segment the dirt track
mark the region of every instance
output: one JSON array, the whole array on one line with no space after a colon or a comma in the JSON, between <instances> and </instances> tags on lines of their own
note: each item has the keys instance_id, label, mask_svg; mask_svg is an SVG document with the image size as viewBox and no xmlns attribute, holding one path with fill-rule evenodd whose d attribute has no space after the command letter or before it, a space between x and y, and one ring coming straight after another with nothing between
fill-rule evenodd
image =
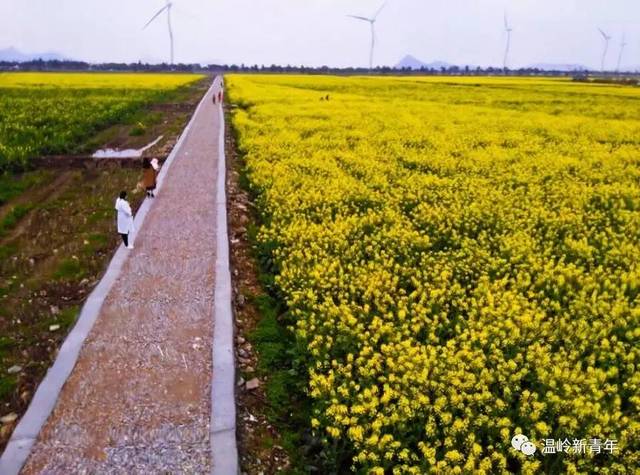
<instances>
[{"instance_id":1,"label":"dirt track","mask_svg":"<svg viewBox=\"0 0 640 475\"><path fill-rule=\"evenodd\" d=\"M56 407L43 429L22 473L204 473L210 471L209 425L210 421L211 343L213 332L213 306L215 250L215 205L219 115L208 97L199 112L134 243L135 247L102 307L99 318L85 343L76 366L63 389Z\"/></svg>"}]
</instances>

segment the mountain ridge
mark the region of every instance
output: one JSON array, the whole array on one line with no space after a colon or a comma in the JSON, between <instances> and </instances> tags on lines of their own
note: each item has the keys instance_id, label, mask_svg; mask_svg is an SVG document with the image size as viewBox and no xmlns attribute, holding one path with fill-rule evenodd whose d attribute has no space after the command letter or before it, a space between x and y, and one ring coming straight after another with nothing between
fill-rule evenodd
<instances>
[{"instance_id":1,"label":"mountain ridge","mask_svg":"<svg viewBox=\"0 0 640 475\"><path fill-rule=\"evenodd\" d=\"M69 59L62 55L53 51L33 53L25 53L14 47L12 46L0 50L0 61L17 62L26 62L40 59L44 61L52 61L56 60L63 61Z\"/></svg>"},{"instance_id":2,"label":"mountain ridge","mask_svg":"<svg viewBox=\"0 0 640 475\"><path fill-rule=\"evenodd\" d=\"M464 64L458 65L444 61L438 60L428 63L421 60L410 54L406 54L395 66L397 68L408 68L413 70L428 69L434 69L438 70L442 68L448 69L455 66L462 68L468 67L474 69L478 66ZM582 64L560 63L534 63L524 67L524 69L537 69L547 71L577 72L586 71L590 69Z\"/></svg>"}]
</instances>

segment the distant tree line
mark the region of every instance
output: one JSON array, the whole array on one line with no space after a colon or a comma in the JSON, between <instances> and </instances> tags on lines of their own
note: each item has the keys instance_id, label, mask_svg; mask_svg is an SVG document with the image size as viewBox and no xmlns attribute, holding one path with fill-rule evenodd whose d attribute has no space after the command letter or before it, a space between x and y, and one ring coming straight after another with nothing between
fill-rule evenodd
<instances>
[{"instance_id":1,"label":"distant tree line","mask_svg":"<svg viewBox=\"0 0 640 475\"><path fill-rule=\"evenodd\" d=\"M277 65L213 64L205 65L193 63L189 64L180 63L171 65L167 63L156 64L138 63L102 63L96 64L79 61L54 60L48 61L39 59L25 62L0 61L0 71L102 71L125 72L197 72L222 73L227 72L260 73L330 74L343 75L375 74L382 75L451 75L480 76L488 75L531 76L561 76L572 77L577 80L585 80L593 75L610 78L627 78L630 83L637 82L637 76L626 73L587 71L574 71L544 70L536 68L506 69L494 67L463 67L455 66L435 68L424 67L419 69L399 68L385 66L372 69L355 67L340 68L325 66L313 67L286 65Z\"/></svg>"}]
</instances>

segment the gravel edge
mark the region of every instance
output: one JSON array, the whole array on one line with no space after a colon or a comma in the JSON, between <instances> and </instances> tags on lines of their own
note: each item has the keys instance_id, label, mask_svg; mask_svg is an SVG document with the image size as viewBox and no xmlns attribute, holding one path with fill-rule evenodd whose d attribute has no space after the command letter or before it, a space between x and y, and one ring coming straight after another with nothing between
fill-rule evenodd
<instances>
[{"instance_id":1,"label":"gravel edge","mask_svg":"<svg viewBox=\"0 0 640 475\"><path fill-rule=\"evenodd\" d=\"M234 324L231 300L231 284L226 189L225 128L224 110L223 105L219 104L218 174L217 179L216 202L216 272L214 307L213 372L211 394L212 401L210 435L212 462L212 475L233 475L239 473L238 456L236 437L235 372L233 337L234 333ZM221 80L220 75L214 84Z\"/></svg>"}]
</instances>

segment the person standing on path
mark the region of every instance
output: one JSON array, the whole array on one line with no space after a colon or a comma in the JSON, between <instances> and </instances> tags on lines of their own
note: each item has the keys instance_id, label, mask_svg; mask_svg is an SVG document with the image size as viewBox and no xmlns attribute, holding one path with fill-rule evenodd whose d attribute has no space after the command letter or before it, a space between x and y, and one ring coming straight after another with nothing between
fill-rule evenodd
<instances>
[{"instance_id":1,"label":"person standing on path","mask_svg":"<svg viewBox=\"0 0 640 475\"><path fill-rule=\"evenodd\" d=\"M133 214L130 205L126 199L127 194L126 191L121 191L115 203L115 208L117 215L117 230L122 238L124 244L127 249L133 249L133 244L129 244L129 234L133 232Z\"/></svg>"},{"instance_id":2,"label":"person standing on path","mask_svg":"<svg viewBox=\"0 0 640 475\"><path fill-rule=\"evenodd\" d=\"M142 179L143 185L146 191L147 197L155 198L154 191L156 187L156 179L157 173L156 169L152 165L151 161L147 158L143 158L143 175Z\"/></svg>"}]
</instances>

